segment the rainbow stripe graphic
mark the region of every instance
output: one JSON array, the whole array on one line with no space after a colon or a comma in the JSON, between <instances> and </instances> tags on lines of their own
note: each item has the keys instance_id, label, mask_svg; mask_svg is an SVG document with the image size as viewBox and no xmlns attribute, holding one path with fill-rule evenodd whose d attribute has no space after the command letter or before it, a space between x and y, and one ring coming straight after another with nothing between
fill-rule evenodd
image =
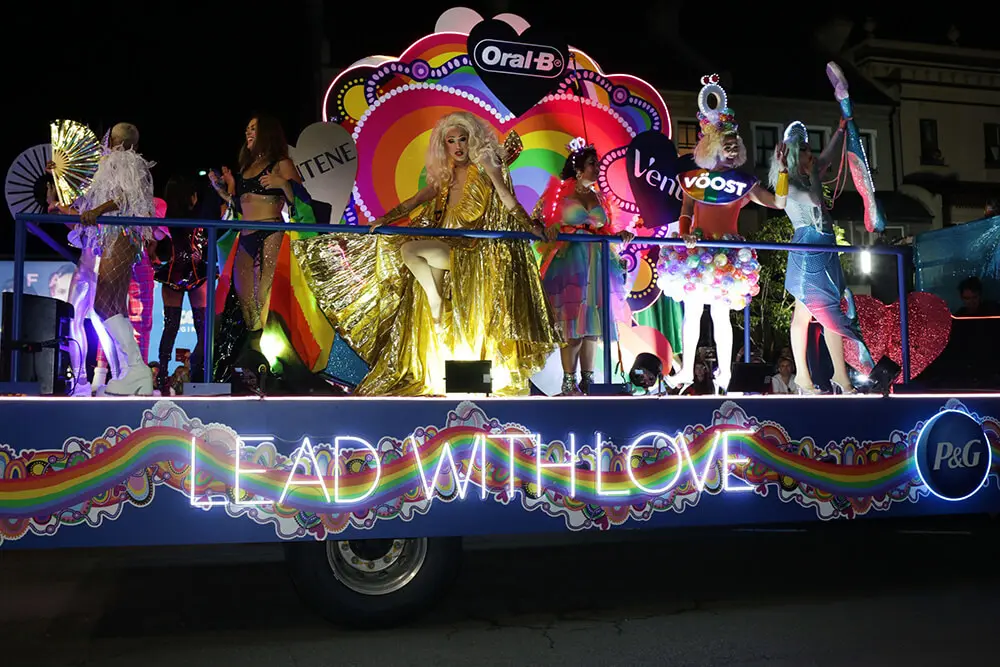
<instances>
[{"instance_id":1,"label":"rainbow stripe graphic","mask_svg":"<svg viewBox=\"0 0 1000 667\"><path fill-rule=\"evenodd\" d=\"M886 509L894 502L915 501L923 492L911 455L919 428L862 447L850 441L819 448L810 440L790 441L780 427L771 423L747 429L754 422L732 403L713 425L689 427L681 434L648 434L632 447L580 440L539 442L538 436L521 428L497 426L475 404L462 404L444 428L425 427L400 441L384 439L371 449L346 440L342 447L304 441L288 456L278 453L272 443L245 444L225 425L204 425L188 418L175 403L159 402L138 429L108 429L110 436L90 442L70 441L60 450L14 452L0 447L0 539L17 539L28 533L53 535L61 525L95 524L118 517L125 505L144 506L153 500L153 487L163 487L188 497L193 505L225 504L228 513L274 524L280 537L335 534L349 527L369 527L378 519L408 518L429 511L432 499L448 501L479 497L505 503L518 499L525 508L564 518L570 529L605 528L647 518L655 511L683 511L703 493L717 494L735 486L751 487L763 496L774 486L786 501L814 507L821 518L837 518ZM990 418L983 423L994 452L994 473L1000 464L1000 423ZM575 445L577 467L547 467L567 460ZM241 468L237 497L236 466Z\"/></svg>"}]
</instances>

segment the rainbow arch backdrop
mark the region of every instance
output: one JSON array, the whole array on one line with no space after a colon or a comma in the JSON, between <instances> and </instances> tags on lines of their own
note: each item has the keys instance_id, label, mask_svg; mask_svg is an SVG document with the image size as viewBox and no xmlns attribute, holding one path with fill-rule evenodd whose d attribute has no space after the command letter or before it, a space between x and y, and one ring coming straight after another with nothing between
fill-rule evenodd
<instances>
[{"instance_id":1,"label":"rainbow arch backdrop","mask_svg":"<svg viewBox=\"0 0 1000 667\"><path fill-rule=\"evenodd\" d=\"M510 168L516 196L530 212L552 177L557 176L569 151L565 146L575 136L585 136L602 155L628 145L636 134L653 129L671 136L670 114L657 89L639 78L625 74L605 74L591 56L571 47L573 67L553 92L517 119L479 78L470 63L466 45L467 34L443 31L423 37L394 59L378 56L368 57L339 74L329 86L323 102L324 120L339 123L355 136L360 169L344 221L371 221L418 191L424 184L424 157L433 125L442 115L461 110L473 112L490 122L501 138L513 130L520 135L525 150ZM631 196L624 168L612 170L611 190Z\"/></svg>"}]
</instances>

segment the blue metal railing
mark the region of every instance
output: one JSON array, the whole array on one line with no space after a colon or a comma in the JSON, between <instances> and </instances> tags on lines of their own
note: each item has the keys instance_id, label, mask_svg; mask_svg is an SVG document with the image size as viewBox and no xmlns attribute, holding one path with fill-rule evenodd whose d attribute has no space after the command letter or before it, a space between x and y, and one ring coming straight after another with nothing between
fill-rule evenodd
<instances>
[{"instance_id":1,"label":"blue metal railing","mask_svg":"<svg viewBox=\"0 0 1000 667\"><path fill-rule=\"evenodd\" d=\"M207 266L216 268L218 229L236 229L361 234L371 233L368 226L243 221L110 217L112 223L139 226L165 226L173 228L205 228L207 240ZM22 332L22 302L27 231L31 231L53 248L60 247L38 226L79 222L75 216L39 214L16 214L15 219L14 278L13 288L15 295L12 316L12 339L19 340ZM867 251L876 254L896 256L899 302L906 305L904 249L891 246L876 246L870 247L699 240L698 246L717 248L750 248L762 250L856 253ZM611 311L608 301L611 291L611 245L618 240L607 236L584 234L560 234L557 240L578 243L600 243L602 247L602 277L604 302L602 306L603 360L607 380L612 378ZM506 232L451 229L421 229L385 226L374 233L406 235L421 237L451 237L538 240L532 234L525 232ZM204 382L211 382L212 378L215 319L215 309L214 304L207 308L203 335L204 353ZM900 320L902 351L902 382L909 382L910 367L908 319L907 308L900 307ZM750 304L744 310L744 361L749 363L751 356L750 323ZM640 237L634 242L646 245L680 246L685 243L679 238L660 239ZM13 351L11 363L11 377L16 380L19 367L19 352ZM212 296L215 292L215 272L210 270L207 277L207 290Z\"/></svg>"}]
</instances>

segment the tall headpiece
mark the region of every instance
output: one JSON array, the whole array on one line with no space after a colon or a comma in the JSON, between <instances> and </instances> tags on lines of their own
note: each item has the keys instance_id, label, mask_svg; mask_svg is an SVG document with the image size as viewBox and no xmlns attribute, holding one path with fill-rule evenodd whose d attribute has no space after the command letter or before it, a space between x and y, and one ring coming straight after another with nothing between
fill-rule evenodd
<instances>
[{"instance_id":1,"label":"tall headpiece","mask_svg":"<svg viewBox=\"0 0 1000 667\"><path fill-rule=\"evenodd\" d=\"M719 78L718 74L705 75L701 80L702 88L698 97L699 111L697 115L700 125L699 139L708 127L714 127L720 134L736 134L738 130L738 125L735 120L734 112L728 106L728 99L725 91L719 83ZM709 99L714 96L715 102L714 108L709 105Z\"/></svg>"},{"instance_id":2,"label":"tall headpiece","mask_svg":"<svg viewBox=\"0 0 1000 667\"><path fill-rule=\"evenodd\" d=\"M576 154L588 149L594 149L594 144L588 144L585 138L581 137L576 137L567 144L567 147L571 154Z\"/></svg>"},{"instance_id":3,"label":"tall headpiece","mask_svg":"<svg viewBox=\"0 0 1000 667\"><path fill-rule=\"evenodd\" d=\"M806 126L802 123L798 121L794 121L785 129L783 137L783 143L797 142L800 146L808 144L808 132Z\"/></svg>"}]
</instances>

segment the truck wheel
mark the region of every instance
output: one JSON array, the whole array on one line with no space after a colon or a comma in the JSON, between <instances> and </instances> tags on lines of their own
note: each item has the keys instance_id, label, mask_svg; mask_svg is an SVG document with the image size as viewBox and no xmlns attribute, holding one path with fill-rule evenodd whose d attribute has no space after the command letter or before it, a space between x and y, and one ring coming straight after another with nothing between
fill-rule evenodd
<instances>
[{"instance_id":1,"label":"truck wheel","mask_svg":"<svg viewBox=\"0 0 1000 667\"><path fill-rule=\"evenodd\" d=\"M461 538L413 538L409 539L380 539L290 543L285 546L286 559L293 582L299 594L317 613L337 624L357 628L382 628L404 622L442 598L442 594L456 578L461 560Z\"/></svg>"}]
</instances>

